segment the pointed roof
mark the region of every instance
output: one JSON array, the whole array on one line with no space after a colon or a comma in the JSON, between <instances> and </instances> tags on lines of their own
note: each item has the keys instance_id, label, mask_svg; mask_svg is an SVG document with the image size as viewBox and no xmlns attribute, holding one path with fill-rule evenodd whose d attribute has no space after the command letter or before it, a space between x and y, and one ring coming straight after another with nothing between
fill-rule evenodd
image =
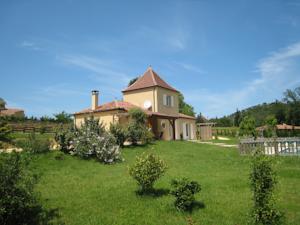
<instances>
[{"instance_id":1,"label":"pointed roof","mask_svg":"<svg viewBox=\"0 0 300 225\"><path fill-rule=\"evenodd\" d=\"M150 66L142 76L138 78L138 80L121 92L125 92L142 89L150 87L158 86L163 88L168 89L172 91L179 92L168 84L153 70L151 66Z\"/></svg>"}]
</instances>

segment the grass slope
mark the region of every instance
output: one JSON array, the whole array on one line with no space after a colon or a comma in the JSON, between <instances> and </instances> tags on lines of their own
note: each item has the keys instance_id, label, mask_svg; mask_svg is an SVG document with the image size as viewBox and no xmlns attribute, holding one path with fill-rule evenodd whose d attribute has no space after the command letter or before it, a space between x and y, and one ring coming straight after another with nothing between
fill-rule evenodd
<instances>
[{"instance_id":1,"label":"grass slope","mask_svg":"<svg viewBox=\"0 0 300 225\"><path fill-rule=\"evenodd\" d=\"M93 160L83 160L70 156L65 156L65 160L55 160L57 152L41 155L33 162L36 170L42 173L41 180L37 188L41 193L42 199L48 208L58 208L62 219L67 224L165 224L232 224L246 224L247 218L251 205L251 195L248 182L250 158L238 154L237 149L223 148L216 146L177 141L175 142L158 142L147 147L126 148L123 152L124 162L113 165L103 165ZM278 188L280 209L286 213L288 224L300 224L300 194L298 190L300 183L300 158L282 157L278 166L280 183ZM156 196L140 196L136 194L137 186L135 182L128 174L128 166L134 162L135 157L145 151L154 152L164 159L169 167L166 174L156 183L155 188L159 190ZM194 209L192 213L181 213L176 211L173 206L173 198L164 192L169 188L171 178L185 176L198 181L202 187L202 191L196 196L199 207Z\"/></svg>"}]
</instances>

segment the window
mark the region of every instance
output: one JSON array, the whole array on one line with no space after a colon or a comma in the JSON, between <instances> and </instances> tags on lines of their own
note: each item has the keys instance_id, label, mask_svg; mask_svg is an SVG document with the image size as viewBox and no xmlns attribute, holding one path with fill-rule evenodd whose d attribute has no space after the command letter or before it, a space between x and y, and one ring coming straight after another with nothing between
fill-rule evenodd
<instances>
[{"instance_id":1,"label":"window","mask_svg":"<svg viewBox=\"0 0 300 225\"><path fill-rule=\"evenodd\" d=\"M172 107L174 106L174 96L172 96L164 94L163 97L163 103L165 106Z\"/></svg>"},{"instance_id":2,"label":"window","mask_svg":"<svg viewBox=\"0 0 300 225\"><path fill-rule=\"evenodd\" d=\"M189 137L189 125L190 124L186 123L186 136Z\"/></svg>"}]
</instances>

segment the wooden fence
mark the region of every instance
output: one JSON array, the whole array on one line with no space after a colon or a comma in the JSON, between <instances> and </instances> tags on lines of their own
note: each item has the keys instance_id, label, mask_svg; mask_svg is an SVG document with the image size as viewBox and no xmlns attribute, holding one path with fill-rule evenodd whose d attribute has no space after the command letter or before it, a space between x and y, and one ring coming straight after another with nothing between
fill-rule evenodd
<instances>
[{"instance_id":1,"label":"wooden fence","mask_svg":"<svg viewBox=\"0 0 300 225\"><path fill-rule=\"evenodd\" d=\"M275 138L259 138L255 139L253 138L245 139L241 139L239 145L239 149L241 154L248 154L252 152L255 148L260 148L268 155L276 155L274 154L283 155L299 155L300 157L300 138L298 137L289 137L281 138L283 137L279 137Z\"/></svg>"}]
</instances>

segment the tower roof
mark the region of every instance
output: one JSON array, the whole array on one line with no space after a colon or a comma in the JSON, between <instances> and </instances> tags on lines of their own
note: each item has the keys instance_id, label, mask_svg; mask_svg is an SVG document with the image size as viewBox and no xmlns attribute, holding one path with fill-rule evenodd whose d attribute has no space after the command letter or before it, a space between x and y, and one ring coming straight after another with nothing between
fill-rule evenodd
<instances>
[{"instance_id":1,"label":"tower roof","mask_svg":"<svg viewBox=\"0 0 300 225\"><path fill-rule=\"evenodd\" d=\"M151 65L142 76L137 79L139 80L136 81L131 85L122 91L123 92L128 92L130 91L142 89L150 87L158 86L163 88L168 89L172 91L178 92L178 91L165 82L152 68Z\"/></svg>"}]
</instances>

